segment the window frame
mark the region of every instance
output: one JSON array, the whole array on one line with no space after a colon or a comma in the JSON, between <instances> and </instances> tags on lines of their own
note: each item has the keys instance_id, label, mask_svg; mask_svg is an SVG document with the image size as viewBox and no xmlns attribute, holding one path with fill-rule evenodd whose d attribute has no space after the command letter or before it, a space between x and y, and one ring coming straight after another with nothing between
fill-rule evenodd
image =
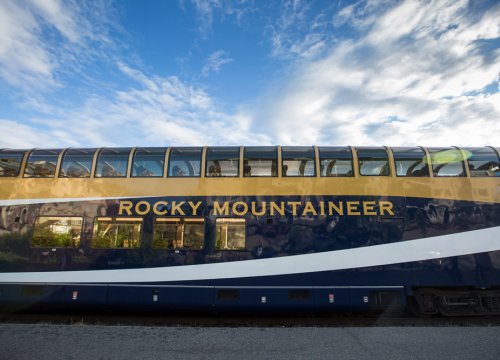
<instances>
[{"instance_id":1,"label":"window frame","mask_svg":"<svg viewBox=\"0 0 500 360\"><path fill-rule=\"evenodd\" d=\"M243 148L243 177L248 178L277 178L279 173L278 169L280 164L279 165L279 160L280 154L278 146L249 146ZM247 175L245 170L247 165L247 161L257 161L260 160L271 160L271 175ZM272 148L274 151L275 157L266 158L260 157L247 157L247 150L252 151L258 152L257 148L258 149L269 149L269 153ZM275 174L272 174L273 162L275 166Z\"/></svg>"},{"instance_id":2,"label":"window frame","mask_svg":"<svg viewBox=\"0 0 500 360\"><path fill-rule=\"evenodd\" d=\"M132 149L133 148L101 148L98 153L97 156L95 165L95 169L93 175L94 178L127 178L128 176L128 170L130 163L130 156ZM99 165L101 158L102 155L107 151L113 151L113 150L117 151L121 154L122 152L123 154L127 153L127 157L126 155L127 160L126 162L124 175L116 176L104 176L102 175L98 176ZM110 154L104 154L107 155L112 155Z\"/></svg>"},{"instance_id":3,"label":"window frame","mask_svg":"<svg viewBox=\"0 0 500 360\"><path fill-rule=\"evenodd\" d=\"M97 216L93 218L92 227L92 236L90 240L89 245L90 249L95 250L125 250L129 251L134 250L141 250L143 244L142 237L144 229L144 225L145 219L141 217L109 216ZM98 219L110 219L116 223L116 219L125 219L129 220L131 219L140 220L140 228L138 236L138 247L95 247L93 246L95 238L96 226ZM122 221L125 222L125 220ZM136 222L139 223L139 221Z\"/></svg>"},{"instance_id":4,"label":"window frame","mask_svg":"<svg viewBox=\"0 0 500 360\"><path fill-rule=\"evenodd\" d=\"M281 176L284 178L307 178L316 177L317 173L316 164L316 153L313 146L281 146ZM296 149L311 150L312 158L307 160L306 161L306 166L304 166L304 175L284 175L285 173L284 171L285 161L295 161L297 162L302 161L295 158L285 158L284 154L287 151L294 151L291 149ZM305 175L305 169L309 161L312 161L313 171L312 175Z\"/></svg>"},{"instance_id":5,"label":"window frame","mask_svg":"<svg viewBox=\"0 0 500 360\"><path fill-rule=\"evenodd\" d=\"M358 171L359 176L374 177L391 177L391 171L390 156L389 151L387 148L383 147L355 147L354 149L356 152ZM387 164L388 173L382 175L378 174L362 174L362 170L361 161L359 153L360 149L362 151L384 151L386 155Z\"/></svg>"},{"instance_id":6,"label":"window frame","mask_svg":"<svg viewBox=\"0 0 500 360\"><path fill-rule=\"evenodd\" d=\"M496 162L497 166L500 166L500 155L496 150L495 148L487 146L483 147L466 147L460 148L464 156L464 160L468 163L466 164L469 169L469 177L474 178L495 178L500 177L500 175L496 175L491 176L485 175L473 175L473 170L470 169L471 164L470 163L469 156L467 156L467 152L469 152L473 155L473 151L482 150L490 150L490 154L496 157ZM496 170L495 174L498 173L500 174L500 170ZM483 170L484 173L488 170Z\"/></svg>"},{"instance_id":7,"label":"window frame","mask_svg":"<svg viewBox=\"0 0 500 360\"><path fill-rule=\"evenodd\" d=\"M338 147L330 146L332 147L324 146L318 146L318 162L320 167L319 170L319 176L322 178L348 178L355 177L354 166L354 157L352 152L352 148L347 146L345 147ZM349 160L351 165L351 175L340 175L342 176L334 175L326 175L326 168L324 176L321 171L322 160L329 161L345 160ZM349 150L344 152L347 153L351 156L348 158L332 158L328 157L322 158L321 149L345 149ZM343 153L338 151L337 153Z\"/></svg>"},{"instance_id":8,"label":"window frame","mask_svg":"<svg viewBox=\"0 0 500 360\"><path fill-rule=\"evenodd\" d=\"M84 216L78 216L56 215L38 215L35 219L33 226L33 230L31 231L30 248L35 249L79 249L82 245L83 234L85 227L85 220ZM80 241L78 245L66 246L67 247L57 246L33 246L33 242L37 223L40 218L64 218L79 219L81 220L80 233Z\"/></svg>"},{"instance_id":9,"label":"window frame","mask_svg":"<svg viewBox=\"0 0 500 360\"><path fill-rule=\"evenodd\" d=\"M49 178L53 179L58 177L58 169L61 156L64 150L62 149L32 149L29 153L26 159L23 169L23 178ZM57 154L46 154L46 156L52 156L56 157L55 167L52 176L41 176L31 175L26 172L28 168L30 163L30 159L33 155L37 156L36 152L41 153L38 155L43 155L43 152L49 153L50 152L57 152Z\"/></svg>"},{"instance_id":10,"label":"window frame","mask_svg":"<svg viewBox=\"0 0 500 360\"><path fill-rule=\"evenodd\" d=\"M24 159L25 159L28 152L28 150L22 150L24 149L19 150L7 149L1 149L0 152L0 159L2 158L2 154L6 155L10 153L15 154L22 154L19 164L19 166L16 171L15 175L9 176L4 175L0 175L0 178L12 178L19 177L22 169L24 174L23 163Z\"/></svg>"},{"instance_id":11,"label":"window frame","mask_svg":"<svg viewBox=\"0 0 500 360\"><path fill-rule=\"evenodd\" d=\"M394 164L395 176L402 178L430 178L428 159L427 158L427 153L424 148L420 147L391 147L392 156ZM423 163L426 174L422 176L400 175L398 173L397 164L398 158L397 160L398 153L407 153L411 149L420 149L422 154ZM412 160L414 159L407 157L403 157L405 158L399 159L405 161ZM400 151L398 149L407 149ZM417 157L414 158L417 159Z\"/></svg>"},{"instance_id":12,"label":"window frame","mask_svg":"<svg viewBox=\"0 0 500 360\"><path fill-rule=\"evenodd\" d=\"M69 148L64 151L64 154L62 155L61 162L59 168L58 177L61 178L72 178L70 179L79 178L84 179L91 178L92 176L92 170L94 166L94 160L96 153L99 149L97 148ZM90 158L90 164L89 175L83 177L67 176L63 174L63 167L66 157L68 154L72 155L74 154L69 154L73 151L81 151L84 150L88 150L88 154ZM92 155L90 156L90 152L92 152Z\"/></svg>"},{"instance_id":13,"label":"window frame","mask_svg":"<svg viewBox=\"0 0 500 360\"><path fill-rule=\"evenodd\" d=\"M151 249L157 251L168 251L172 252L179 251L203 251L206 247L206 236L207 222L204 217L173 217L175 218L167 217L155 217L153 221L153 237L151 243ZM167 247L154 247L155 239L155 233L156 227L158 223L163 223L175 225L182 224L183 227L182 232L182 243L184 246L185 224L188 223L202 223L203 227L203 236L201 242L201 247L196 249L185 247L177 247L168 248L168 241L167 243Z\"/></svg>"},{"instance_id":14,"label":"window frame","mask_svg":"<svg viewBox=\"0 0 500 360\"><path fill-rule=\"evenodd\" d=\"M430 161L433 178L464 178L468 177L468 173L466 169L466 160L462 150L456 147L427 147L426 149L429 155L429 159ZM434 167L433 154L446 151L450 151L451 150L459 154L462 158L460 162L462 169L462 175L440 175L436 174ZM446 162L443 167L449 164L452 164L452 162Z\"/></svg>"},{"instance_id":15,"label":"window frame","mask_svg":"<svg viewBox=\"0 0 500 360\"><path fill-rule=\"evenodd\" d=\"M241 153L241 147L223 146L218 147L207 147L205 155L205 171L204 178L236 178L240 177ZM213 176L209 174L209 166L208 162L210 161L214 162L215 161L229 161L234 159L218 159L214 160L210 159L209 160L210 152L215 150L221 150L225 149L229 152L230 151L237 151L238 155L236 158L237 164L237 170L236 175L223 175L222 173L218 176Z\"/></svg>"},{"instance_id":16,"label":"window frame","mask_svg":"<svg viewBox=\"0 0 500 360\"><path fill-rule=\"evenodd\" d=\"M245 218L229 217L218 217L215 222L215 251L225 251L223 252L230 251L248 251L247 244L247 222ZM225 248L220 248L217 246L219 234L218 227L218 223L225 221L228 223L226 224L242 222L243 224L243 228L244 244L242 248L231 249ZM227 234L228 230L226 230L226 245L227 243Z\"/></svg>"},{"instance_id":17,"label":"window frame","mask_svg":"<svg viewBox=\"0 0 500 360\"><path fill-rule=\"evenodd\" d=\"M171 147L169 152L167 168L167 178L201 178L202 174L203 156L203 147ZM174 153L174 152L179 149L187 150L190 149L199 151L199 173L198 175L194 175L192 176L188 174L183 176L180 176L172 175L170 169L171 171L170 167L172 160L172 156L175 155L179 155ZM177 161L179 160L175 160L173 161Z\"/></svg>"},{"instance_id":18,"label":"window frame","mask_svg":"<svg viewBox=\"0 0 500 360\"><path fill-rule=\"evenodd\" d=\"M134 152L132 157L131 162L130 178L152 178L156 179L165 177L166 153L167 155L168 147L139 147L134 149ZM145 149L162 149L163 151L163 164L161 170L162 171L161 175L147 176L142 176L134 175L134 165L138 151L142 150Z\"/></svg>"}]
</instances>

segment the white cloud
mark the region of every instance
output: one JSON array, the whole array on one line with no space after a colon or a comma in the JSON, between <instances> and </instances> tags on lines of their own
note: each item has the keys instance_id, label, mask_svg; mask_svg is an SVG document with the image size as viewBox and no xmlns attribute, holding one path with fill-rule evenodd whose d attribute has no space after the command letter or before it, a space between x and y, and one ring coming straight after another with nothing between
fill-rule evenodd
<instances>
[{"instance_id":1,"label":"white cloud","mask_svg":"<svg viewBox=\"0 0 500 360\"><path fill-rule=\"evenodd\" d=\"M190 0L191 5L192 4L197 15L198 31L202 37L207 38L212 34L213 28L214 17L217 17L217 20L224 21L225 18L230 18L234 19L238 25L241 25L244 15L255 11L253 0L239 0L235 1L231 0ZM179 0L179 5L184 11L186 9L184 0Z\"/></svg>"},{"instance_id":2,"label":"white cloud","mask_svg":"<svg viewBox=\"0 0 500 360\"><path fill-rule=\"evenodd\" d=\"M325 30L328 24L327 14L330 9L327 9L314 16L311 15L312 12L310 2L299 0L285 0L281 2L280 16L268 26L267 33L269 33L271 44L271 52L273 56L286 59L301 58L311 58L320 54L329 42L329 38Z\"/></svg>"},{"instance_id":3,"label":"white cloud","mask_svg":"<svg viewBox=\"0 0 500 360\"><path fill-rule=\"evenodd\" d=\"M204 90L186 84L176 77L163 78L156 76L148 77L143 73L120 62L119 69L135 82L135 86L126 90L116 91L108 97L95 97L88 99L82 107L67 111L62 116L44 117L30 120L31 126L19 124L8 120L0 120L0 131L2 135L0 147L40 147L45 148L57 146L160 146L175 145L179 146L212 144L217 145L272 144L271 136L251 130L251 119L243 114L228 114L218 109L214 100Z\"/></svg>"},{"instance_id":4,"label":"white cloud","mask_svg":"<svg viewBox=\"0 0 500 360\"><path fill-rule=\"evenodd\" d=\"M204 65L202 69L202 76L208 76L212 72L217 73L223 65L230 63L235 60L231 58L223 50L219 50L214 52L205 60Z\"/></svg>"},{"instance_id":5,"label":"white cloud","mask_svg":"<svg viewBox=\"0 0 500 360\"><path fill-rule=\"evenodd\" d=\"M431 2L405 1L382 11L367 1L340 11L342 15L335 25L354 24L360 32L357 39L340 40L320 57L297 61L292 65L279 84L274 84L261 105L251 112L255 118L273 119L273 123L267 123L279 144L348 144L369 145L378 144L401 145L480 145L497 143L500 136L500 95L483 94L483 89L494 82L499 83L500 65L500 52L498 48L486 54L479 49L480 41L500 38L500 6L496 5L481 14L471 15L467 1L449 1ZM303 39L308 36L303 34L298 39Z\"/></svg>"},{"instance_id":6,"label":"white cloud","mask_svg":"<svg viewBox=\"0 0 500 360\"><path fill-rule=\"evenodd\" d=\"M308 4L297 1L284 1L282 16L272 29L275 36L274 55L287 59L289 67L282 69L283 77L258 99L240 110L226 110L204 87L191 85L176 76L164 77L147 74L124 60L117 61L117 71L127 79L128 88L111 89L83 100L81 105L67 110L40 97L27 97L22 103L39 112L39 116L23 124L0 118L1 147L216 145L267 145L280 143L286 145L336 144L369 145L497 145L500 134L500 93L488 94L482 90L493 83L500 84L500 49L481 49L482 42L500 38L500 5L471 16L468 3L462 1L420 2L408 1L389 6L387 2L363 1L340 10L335 17L329 16L333 7L312 16ZM106 29L89 32L85 18L75 21L82 10L57 1L47 2L33 0L29 2L0 1L0 75L7 83L28 87L38 83L57 85L59 72L66 56L82 54L80 45L89 48L95 38L106 44ZM233 60L220 49L206 59L202 72L205 76ZM41 42L40 32L48 26L63 39L62 51ZM332 31L329 27L349 26L357 31L358 37L347 39L329 37ZM199 2L200 13L222 6L217 1ZM107 23L104 19L94 24Z\"/></svg>"},{"instance_id":7,"label":"white cloud","mask_svg":"<svg viewBox=\"0 0 500 360\"><path fill-rule=\"evenodd\" d=\"M24 90L33 92L64 85L60 78L63 73L75 73L79 71L80 64L98 53L100 48L111 46L106 34L107 29L114 27L109 22L108 9L99 0L89 4L70 1L52 0L2 0L0 4L0 79L13 86ZM104 27L103 22L108 22Z\"/></svg>"}]
</instances>

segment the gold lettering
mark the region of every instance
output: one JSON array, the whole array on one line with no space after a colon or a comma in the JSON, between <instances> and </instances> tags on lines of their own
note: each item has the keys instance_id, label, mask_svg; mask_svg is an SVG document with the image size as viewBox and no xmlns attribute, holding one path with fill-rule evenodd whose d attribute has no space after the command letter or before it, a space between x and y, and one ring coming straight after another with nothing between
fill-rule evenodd
<instances>
[{"instance_id":1,"label":"gold lettering","mask_svg":"<svg viewBox=\"0 0 500 360\"><path fill-rule=\"evenodd\" d=\"M310 213L314 215L315 216L317 216L317 212L314 208L311 202L307 201L309 202L306 202L305 207L302 213L302 216L304 216L308 213Z\"/></svg>"},{"instance_id":2,"label":"gold lettering","mask_svg":"<svg viewBox=\"0 0 500 360\"><path fill-rule=\"evenodd\" d=\"M193 202L189 201L188 202L188 203L191 207L192 211L192 215L195 216L197 216L197 211L200 206L202 203L203 202L199 201L195 204Z\"/></svg>"},{"instance_id":3,"label":"gold lettering","mask_svg":"<svg viewBox=\"0 0 500 360\"><path fill-rule=\"evenodd\" d=\"M257 204L256 202L252 202L251 205L251 211L253 215L257 216L261 216L265 215L267 209L266 202L262 202L261 205L262 208L260 212L257 212Z\"/></svg>"},{"instance_id":4,"label":"gold lettering","mask_svg":"<svg viewBox=\"0 0 500 360\"><path fill-rule=\"evenodd\" d=\"M234 203L232 207L232 213L238 216L244 216L248 211L248 206L245 202L241 201L238 201ZM238 210L239 205L243 207L243 210Z\"/></svg>"},{"instance_id":5,"label":"gold lettering","mask_svg":"<svg viewBox=\"0 0 500 360\"><path fill-rule=\"evenodd\" d=\"M364 201L363 204L363 211L364 215L377 215L377 213L374 209L376 202L374 201Z\"/></svg>"},{"instance_id":6,"label":"gold lettering","mask_svg":"<svg viewBox=\"0 0 500 360\"><path fill-rule=\"evenodd\" d=\"M280 202L279 208L278 205L274 202L270 202L270 215L272 216L276 213L274 212L276 209L276 212L283 216L285 215L285 207L284 202Z\"/></svg>"},{"instance_id":7,"label":"gold lettering","mask_svg":"<svg viewBox=\"0 0 500 360\"><path fill-rule=\"evenodd\" d=\"M297 206L300 206L301 204L301 202L299 201L292 201L290 202L291 201L287 202L288 205L292 207L292 213L294 216L297 215Z\"/></svg>"},{"instance_id":8,"label":"gold lettering","mask_svg":"<svg viewBox=\"0 0 500 360\"><path fill-rule=\"evenodd\" d=\"M385 211L387 211L389 215L394 215L392 202L388 201L381 201L379 202L380 210L380 215L384 215Z\"/></svg>"},{"instance_id":9,"label":"gold lettering","mask_svg":"<svg viewBox=\"0 0 500 360\"><path fill-rule=\"evenodd\" d=\"M320 206L320 215L323 216L325 215L325 205L324 201L321 201L319 202Z\"/></svg>"},{"instance_id":10,"label":"gold lettering","mask_svg":"<svg viewBox=\"0 0 500 360\"><path fill-rule=\"evenodd\" d=\"M165 201L159 201L154 204L153 209L154 214L161 216L166 215L168 211L167 208L168 203ZM159 207L163 205L166 208L162 211L159 210Z\"/></svg>"},{"instance_id":11,"label":"gold lettering","mask_svg":"<svg viewBox=\"0 0 500 360\"><path fill-rule=\"evenodd\" d=\"M358 207L360 203L359 201L348 201L347 204L347 215L360 215L360 213Z\"/></svg>"},{"instance_id":12,"label":"gold lettering","mask_svg":"<svg viewBox=\"0 0 500 360\"><path fill-rule=\"evenodd\" d=\"M135 208L135 212L139 215L145 215L149 213L151 209L151 206L149 202L145 201L140 201L136 204ZM145 209L141 210L141 208L143 205Z\"/></svg>"},{"instance_id":13,"label":"gold lettering","mask_svg":"<svg viewBox=\"0 0 500 360\"><path fill-rule=\"evenodd\" d=\"M178 211L180 215L185 215L184 211L180 208L185 204L185 201L182 201L177 204L177 202L173 201L172 204L171 215L176 215L176 214Z\"/></svg>"},{"instance_id":14,"label":"gold lettering","mask_svg":"<svg viewBox=\"0 0 500 360\"><path fill-rule=\"evenodd\" d=\"M340 201L337 206L334 202L328 202L329 211L329 215L333 215L333 211L335 211L338 215L343 216L344 214L344 210L343 203L344 202Z\"/></svg>"},{"instance_id":15,"label":"gold lettering","mask_svg":"<svg viewBox=\"0 0 500 360\"><path fill-rule=\"evenodd\" d=\"M215 201L214 204L214 216L221 215L229 215L229 204L228 202L224 202L222 206L220 206L218 201Z\"/></svg>"},{"instance_id":16,"label":"gold lettering","mask_svg":"<svg viewBox=\"0 0 500 360\"><path fill-rule=\"evenodd\" d=\"M132 211L131 210L133 205L132 201L120 201L119 206L119 210L118 214L120 215L124 215L124 213L122 212L126 211L127 213L127 215L131 216L132 215Z\"/></svg>"}]
</instances>

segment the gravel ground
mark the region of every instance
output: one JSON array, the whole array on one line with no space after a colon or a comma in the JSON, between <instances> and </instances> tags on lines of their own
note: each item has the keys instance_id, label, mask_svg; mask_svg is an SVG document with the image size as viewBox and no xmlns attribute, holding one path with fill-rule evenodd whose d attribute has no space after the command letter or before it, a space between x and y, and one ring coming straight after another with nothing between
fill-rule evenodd
<instances>
[{"instance_id":1,"label":"gravel ground","mask_svg":"<svg viewBox=\"0 0 500 360\"><path fill-rule=\"evenodd\" d=\"M485 327L339 327L332 328L324 327L184 327L140 326L25 324L5 324L0 324L0 359L134 359L287 359L440 359L500 359L500 326Z\"/></svg>"}]
</instances>

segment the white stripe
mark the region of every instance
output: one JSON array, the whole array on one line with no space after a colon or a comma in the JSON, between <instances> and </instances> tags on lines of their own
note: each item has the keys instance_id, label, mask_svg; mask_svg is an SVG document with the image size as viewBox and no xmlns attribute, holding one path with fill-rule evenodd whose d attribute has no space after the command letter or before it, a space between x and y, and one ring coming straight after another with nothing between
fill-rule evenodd
<instances>
[{"instance_id":1,"label":"white stripe","mask_svg":"<svg viewBox=\"0 0 500 360\"><path fill-rule=\"evenodd\" d=\"M4 206L27 205L31 204L52 203L68 202L83 201L108 200L125 199L148 198L157 197L155 196L129 196L123 197L98 197L76 198L55 198L33 199L27 199L5 200L0 200L0 206Z\"/></svg>"},{"instance_id":2,"label":"white stripe","mask_svg":"<svg viewBox=\"0 0 500 360\"><path fill-rule=\"evenodd\" d=\"M210 264L193 265L138 269L48 272L4 273L0 274L0 283L92 283L130 283L201 280L236 278L290 274L349 269L434 259L500 250L500 227L486 229L388 244L343 250L311 254L280 257L270 259L250 260Z\"/></svg>"}]
</instances>

